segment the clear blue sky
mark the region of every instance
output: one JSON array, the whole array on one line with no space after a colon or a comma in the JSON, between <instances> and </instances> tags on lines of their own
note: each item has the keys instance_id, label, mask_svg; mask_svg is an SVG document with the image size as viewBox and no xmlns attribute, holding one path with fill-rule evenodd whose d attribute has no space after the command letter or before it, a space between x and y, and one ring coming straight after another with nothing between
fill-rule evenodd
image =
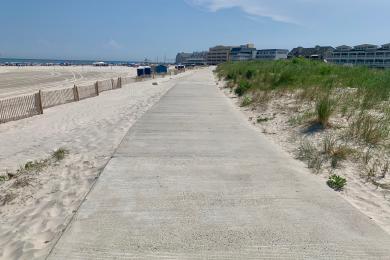
<instances>
[{"instance_id":1,"label":"clear blue sky","mask_svg":"<svg viewBox=\"0 0 390 260\"><path fill-rule=\"evenodd\" d=\"M148 0L117 0L113 1L103 0L0 0L0 57L46 58L134 60L142 60L146 57L152 59L167 57L172 58L180 51L206 50L211 46L218 44L231 44L254 43L257 48L292 48L297 46L332 45L336 46L343 44L354 45L362 43L384 44L390 42L390 0Z\"/></svg>"}]
</instances>

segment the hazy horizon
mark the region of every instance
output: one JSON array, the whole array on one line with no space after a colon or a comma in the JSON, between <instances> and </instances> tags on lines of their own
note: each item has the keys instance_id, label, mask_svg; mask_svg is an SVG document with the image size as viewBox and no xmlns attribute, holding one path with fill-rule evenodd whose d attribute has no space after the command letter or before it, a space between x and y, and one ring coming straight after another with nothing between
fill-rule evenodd
<instances>
[{"instance_id":1,"label":"hazy horizon","mask_svg":"<svg viewBox=\"0 0 390 260\"><path fill-rule=\"evenodd\" d=\"M369 43L380 45L390 42L390 37L386 33L390 18L387 13L390 9L390 2L382 0L332 0L324 2L319 0L292 0L288 1L274 0L177 0L170 1L152 0L147 3L119 0L114 3L101 0L69 1L63 2L44 0L29 1L25 0L16 1L4 0L0 12L0 30L2 37L0 44L0 58L42 59L142 61L146 58L173 61L177 52L203 51L216 44L235 45L249 43L254 43L257 48L280 48L291 49L298 46L311 47L318 45L354 45Z\"/></svg>"}]
</instances>

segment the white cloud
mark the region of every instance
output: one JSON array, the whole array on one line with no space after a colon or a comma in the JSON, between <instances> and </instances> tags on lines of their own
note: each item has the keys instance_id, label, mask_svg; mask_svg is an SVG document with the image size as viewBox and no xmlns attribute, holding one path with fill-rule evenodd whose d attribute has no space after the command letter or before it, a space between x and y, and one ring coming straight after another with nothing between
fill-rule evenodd
<instances>
[{"instance_id":1,"label":"white cloud","mask_svg":"<svg viewBox=\"0 0 390 260\"><path fill-rule=\"evenodd\" d=\"M258 17L262 17L269 18L275 21L280 22L298 24L300 23L295 19L289 15L285 14L287 8L285 4L286 2L282 0L187 0L185 1L191 5L196 6L203 7L212 12L216 12L224 9L237 8L241 9L245 13L250 16ZM294 0L291 2L300 2L307 1L309 0Z\"/></svg>"}]
</instances>

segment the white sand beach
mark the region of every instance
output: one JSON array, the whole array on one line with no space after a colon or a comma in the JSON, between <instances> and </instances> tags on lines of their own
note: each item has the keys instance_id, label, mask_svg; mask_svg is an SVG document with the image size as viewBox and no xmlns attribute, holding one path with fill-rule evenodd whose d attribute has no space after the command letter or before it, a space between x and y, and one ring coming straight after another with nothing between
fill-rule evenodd
<instances>
[{"instance_id":1,"label":"white sand beach","mask_svg":"<svg viewBox=\"0 0 390 260\"><path fill-rule=\"evenodd\" d=\"M187 72L175 76L125 85L123 88L102 93L97 97L55 107L45 110L43 115L36 116L22 120L0 124L0 170L4 176L6 171L13 172L28 161L46 159L56 148L63 147L69 150L69 155L62 161L51 166L38 174L28 177L28 181L25 187L15 187L14 180L7 181L0 184L0 196L9 195L10 201L0 207L0 259L44 259L48 252L79 206L101 171L108 161L130 127L174 85L178 78L184 77L193 72ZM129 72L122 71L118 74L124 74ZM158 85L151 84L158 81Z\"/></svg>"}]
</instances>

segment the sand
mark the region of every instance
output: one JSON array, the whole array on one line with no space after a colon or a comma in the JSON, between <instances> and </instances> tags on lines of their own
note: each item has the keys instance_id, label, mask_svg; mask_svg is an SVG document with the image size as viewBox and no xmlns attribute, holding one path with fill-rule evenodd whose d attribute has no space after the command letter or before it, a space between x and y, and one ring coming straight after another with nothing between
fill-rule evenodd
<instances>
[{"instance_id":1,"label":"sand","mask_svg":"<svg viewBox=\"0 0 390 260\"><path fill-rule=\"evenodd\" d=\"M42 115L0 125L0 172L14 171L22 164L30 160L42 159L46 158L57 148L64 147L70 151L69 155L61 162L51 166L40 173L29 176L28 185L20 188L12 187L14 181L8 181L0 185L0 195L11 194L12 200L4 206L0 206L0 259L44 259L69 221L98 176L109 160L129 128L165 93L173 86L178 79L192 73L187 72L176 76L125 85L122 89L104 92L98 97L47 109ZM151 84L158 81L158 85Z\"/></svg>"},{"instance_id":2,"label":"sand","mask_svg":"<svg viewBox=\"0 0 390 260\"><path fill-rule=\"evenodd\" d=\"M82 85L86 85L96 81L112 78L131 76L136 76L136 68L120 66L105 67L85 66L39 66L17 67L0 66L0 98L5 98L11 96L29 93L42 89L67 87L71 87L75 84Z\"/></svg>"}]
</instances>

